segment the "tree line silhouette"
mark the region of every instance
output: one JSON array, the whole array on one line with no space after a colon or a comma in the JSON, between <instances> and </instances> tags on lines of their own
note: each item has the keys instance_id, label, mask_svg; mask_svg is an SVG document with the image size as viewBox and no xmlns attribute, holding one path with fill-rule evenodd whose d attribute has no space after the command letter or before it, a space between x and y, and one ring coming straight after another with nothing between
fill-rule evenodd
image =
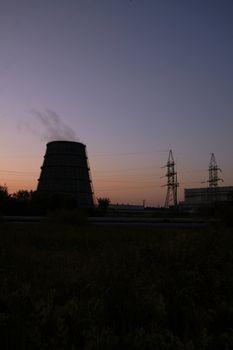
<instances>
[{"instance_id":1,"label":"tree line silhouette","mask_svg":"<svg viewBox=\"0 0 233 350\"><path fill-rule=\"evenodd\" d=\"M52 194L43 194L36 191L28 190L19 190L12 194L9 193L7 185L3 184L5 185L0 185L0 213L4 215L25 215L29 216L34 215L46 215L48 212L61 209L65 209L70 210L78 208L77 200L73 195L62 193ZM88 209L84 210L87 214L90 213L94 215L106 215L110 203L110 199L106 197L102 197L97 199L97 206L92 209Z\"/></svg>"},{"instance_id":2,"label":"tree line silhouette","mask_svg":"<svg viewBox=\"0 0 233 350\"><path fill-rule=\"evenodd\" d=\"M6 185L0 185L0 212L4 215L43 215L47 213L47 211L59 209L73 209L77 207L77 204L74 196L60 193L52 195L40 194L36 191L20 190L12 194L10 194Z\"/></svg>"}]
</instances>

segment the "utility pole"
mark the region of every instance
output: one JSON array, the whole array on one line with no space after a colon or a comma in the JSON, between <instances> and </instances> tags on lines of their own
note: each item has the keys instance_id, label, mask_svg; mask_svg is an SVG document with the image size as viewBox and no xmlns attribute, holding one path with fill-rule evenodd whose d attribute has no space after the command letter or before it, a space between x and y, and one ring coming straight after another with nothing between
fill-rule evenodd
<instances>
[{"instance_id":1,"label":"utility pole","mask_svg":"<svg viewBox=\"0 0 233 350\"><path fill-rule=\"evenodd\" d=\"M165 168L166 167L167 168L167 172L165 176L167 177L167 184L165 185L163 185L167 187L167 191L165 203L165 207L168 208L171 206L177 206L177 188L179 185L177 181L177 174L174 160L172 150L170 150L169 153L169 155L167 163L164 167Z\"/></svg>"}]
</instances>

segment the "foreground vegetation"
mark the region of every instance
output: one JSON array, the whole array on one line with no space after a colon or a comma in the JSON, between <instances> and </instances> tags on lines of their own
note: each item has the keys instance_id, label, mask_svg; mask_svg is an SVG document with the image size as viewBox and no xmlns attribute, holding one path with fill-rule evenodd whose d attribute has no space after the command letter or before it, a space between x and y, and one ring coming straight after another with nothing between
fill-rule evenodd
<instances>
[{"instance_id":1,"label":"foreground vegetation","mask_svg":"<svg viewBox=\"0 0 233 350\"><path fill-rule=\"evenodd\" d=\"M216 350L233 348L233 241L231 229L218 227L193 229L164 229L146 226L113 226L64 224L53 222L37 224L0 224L0 315L1 349L99 349L103 350L120 349L149 349L172 350L181 349Z\"/></svg>"}]
</instances>

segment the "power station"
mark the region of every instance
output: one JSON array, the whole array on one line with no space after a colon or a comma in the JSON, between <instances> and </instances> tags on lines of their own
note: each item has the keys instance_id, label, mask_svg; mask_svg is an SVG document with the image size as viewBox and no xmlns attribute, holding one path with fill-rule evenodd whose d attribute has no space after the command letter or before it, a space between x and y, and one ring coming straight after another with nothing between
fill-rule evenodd
<instances>
[{"instance_id":1,"label":"power station","mask_svg":"<svg viewBox=\"0 0 233 350\"><path fill-rule=\"evenodd\" d=\"M54 141L48 142L43 164L41 168L41 173L38 182L37 192L43 195L50 196L59 194L72 196L76 201L78 207L83 208L90 208L94 206L93 193L90 171L85 145L79 142L67 141Z\"/></svg>"},{"instance_id":2,"label":"power station","mask_svg":"<svg viewBox=\"0 0 233 350\"><path fill-rule=\"evenodd\" d=\"M84 208L92 208L94 204L92 184L88 159L86 151L86 147L83 143L70 141L53 141L48 143L38 183L37 192L42 195L51 196L59 194L73 197L76 201L77 207ZM223 181L219 176L220 169L217 164L214 154L212 152L208 170L209 172L209 177L207 181L209 187L184 189L184 202L181 204L195 209L203 205L208 205L217 202L227 202L233 200L233 186L218 187L219 181ZM167 189L165 203L165 208L174 207L178 206L177 191L179 184L177 180L177 172L172 150L170 150L165 168L167 181L166 185Z\"/></svg>"}]
</instances>

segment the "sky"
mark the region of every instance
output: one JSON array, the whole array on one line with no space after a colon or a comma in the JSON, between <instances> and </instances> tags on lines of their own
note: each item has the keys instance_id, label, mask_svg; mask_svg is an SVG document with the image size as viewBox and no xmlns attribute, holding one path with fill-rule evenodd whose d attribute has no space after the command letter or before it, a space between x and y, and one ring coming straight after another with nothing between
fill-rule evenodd
<instances>
[{"instance_id":1,"label":"sky","mask_svg":"<svg viewBox=\"0 0 233 350\"><path fill-rule=\"evenodd\" d=\"M211 153L214 153L225 185L233 185L233 136L233 0L39 0L0 0L0 184L6 184L11 193L21 189L36 189L47 142L59 139L77 140L86 144L96 198L107 197L114 203L142 204L145 199L146 205L155 206L164 204L166 193L166 179L164 166L167 162L169 150L172 149L177 168L179 186L178 199L183 200L184 188L202 187L209 185L201 183L208 179L208 167Z\"/></svg>"}]
</instances>

